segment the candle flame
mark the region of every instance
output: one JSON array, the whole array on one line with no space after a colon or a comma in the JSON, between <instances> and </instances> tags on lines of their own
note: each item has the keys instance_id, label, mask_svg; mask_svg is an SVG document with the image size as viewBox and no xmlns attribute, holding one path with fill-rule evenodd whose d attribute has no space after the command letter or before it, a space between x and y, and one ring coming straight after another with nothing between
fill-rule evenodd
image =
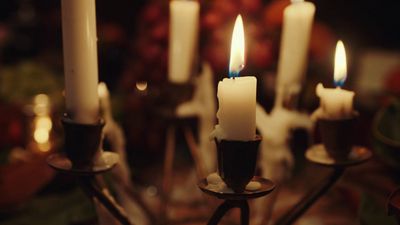
<instances>
[{"instance_id":1,"label":"candle flame","mask_svg":"<svg viewBox=\"0 0 400 225\"><path fill-rule=\"evenodd\" d=\"M229 68L229 76L232 77L238 77L241 70L244 68L245 58L244 54L245 50L245 41L244 34L243 21L241 15L239 14L236 19L233 31L231 45L230 61Z\"/></svg>"},{"instance_id":2,"label":"candle flame","mask_svg":"<svg viewBox=\"0 0 400 225\"><path fill-rule=\"evenodd\" d=\"M339 87L343 86L344 82L346 81L347 73L347 68L346 57L345 48L343 43L340 39L337 43L336 48L335 57L334 76L334 80L335 86Z\"/></svg>"}]
</instances>

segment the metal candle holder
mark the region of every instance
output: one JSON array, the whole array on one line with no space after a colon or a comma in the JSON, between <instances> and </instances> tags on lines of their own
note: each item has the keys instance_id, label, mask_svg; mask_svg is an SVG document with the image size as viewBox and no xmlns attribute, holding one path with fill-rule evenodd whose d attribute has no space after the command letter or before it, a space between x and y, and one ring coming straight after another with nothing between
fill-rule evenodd
<instances>
[{"instance_id":1,"label":"metal candle holder","mask_svg":"<svg viewBox=\"0 0 400 225\"><path fill-rule=\"evenodd\" d=\"M122 225L132 225L123 209L116 203L114 199L105 192L106 188L100 186L96 179L95 175L97 174L106 172L112 169L118 161L118 154L110 152L101 153L100 149L102 137L102 129L104 125L103 120L99 120L99 122L95 124L82 124L74 122L69 117L63 117L62 122L65 133L64 153L57 153L50 155L47 159L47 163L53 168L58 171L72 175L76 177L81 187L87 194L91 198L96 198ZM102 160L100 164L95 163L98 159Z\"/></svg>"},{"instance_id":2,"label":"metal candle holder","mask_svg":"<svg viewBox=\"0 0 400 225\"><path fill-rule=\"evenodd\" d=\"M353 137L354 127L356 120L356 117L343 119L337 120L318 119L318 123L319 129L321 136L322 141L328 153L332 158L340 160L346 159L351 150L353 146Z\"/></svg>"},{"instance_id":3,"label":"metal candle holder","mask_svg":"<svg viewBox=\"0 0 400 225\"><path fill-rule=\"evenodd\" d=\"M64 129L65 141L65 146L64 151L66 155L71 161L74 168L83 169L92 167L94 165L95 159L98 155L102 133L102 130L105 124L103 120L99 120L97 124L80 124L75 122L68 117L64 117L61 121Z\"/></svg>"},{"instance_id":4,"label":"metal candle holder","mask_svg":"<svg viewBox=\"0 0 400 225\"><path fill-rule=\"evenodd\" d=\"M371 151L366 148L358 146L354 146L352 141L355 118L349 118L351 119L335 120L319 120L318 123L320 129L322 141L323 144L315 145L308 149L305 154L306 158L311 162L324 167L332 168L333 172L317 186L304 196L297 204L281 217L277 220L276 225L288 225L293 223L301 216L321 197L329 190L344 173L347 167L354 166L363 163L369 159L372 155Z\"/></svg>"},{"instance_id":5,"label":"metal candle holder","mask_svg":"<svg viewBox=\"0 0 400 225\"><path fill-rule=\"evenodd\" d=\"M234 191L216 191L208 187L207 179L202 179L198 185L201 190L205 193L221 199L225 200L216 210L206 225L217 225L226 213L233 208L239 208L241 213L241 225L249 225L249 206L247 200L264 196L268 194L274 190L275 184L271 181L267 179L258 177L254 177L256 166L258 151L261 140L261 136L257 135L255 139L250 141L219 140L215 140L217 148L218 172L228 188L232 189ZM260 190L252 191L245 191L246 185L252 180L261 184Z\"/></svg>"},{"instance_id":6,"label":"metal candle holder","mask_svg":"<svg viewBox=\"0 0 400 225\"><path fill-rule=\"evenodd\" d=\"M246 186L250 181L253 177L255 172L257 160L259 149L259 145L261 141L261 136L257 135L255 139L250 141L221 140L215 140L217 147L217 151L218 171L221 177L229 188L230 188L236 193L240 193L244 191Z\"/></svg>"}]
</instances>

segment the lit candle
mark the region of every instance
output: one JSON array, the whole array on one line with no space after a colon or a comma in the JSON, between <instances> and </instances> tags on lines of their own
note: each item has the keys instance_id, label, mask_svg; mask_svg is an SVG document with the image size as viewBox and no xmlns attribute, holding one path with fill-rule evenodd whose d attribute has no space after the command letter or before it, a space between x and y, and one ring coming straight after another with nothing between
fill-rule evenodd
<instances>
[{"instance_id":1,"label":"lit candle","mask_svg":"<svg viewBox=\"0 0 400 225\"><path fill-rule=\"evenodd\" d=\"M280 52L279 58L277 82L278 88L280 87L287 86L294 87L300 90L301 85L306 67L306 62L308 50L311 29L315 12L315 7L313 3L300 0L292 0L291 4L285 8L284 13Z\"/></svg>"},{"instance_id":2,"label":"lit candle","mask_svg":"<svg viewBox=\"0 0 400 225\"><path fill-rule=\"evenodd\" d=\"M65 94L67 111L69 115L75 122L88 124L97 122L99 114L99 102L97 90L98 78L97 49L96 23L95 6L95 0L62 0L62 20L63 42L64 61L65 83Z\"/></svg>"},{"instance_id":3,"label":"lit candle","mask_svg":"<svg viewBox=\"0 0 400 225\"><path fill-rule=\"evenodd\" d=\"M335 57L334 78L334 82L337 88L324 88L322 84L320 83L317 85L316 90L317 95L320 99L320 107L313 116L322 119L344 119L353 117L357 112L353 110L353 104L354 92L341 89L341 87L344 83L346 79L347 74L346 55L344 46L342 41L338 41L336 48Z\"/></svg>"},{"instance_id":4,"label":"lit candle","mask_svg":"<svg viewBox=\"0 0 400 225\"><path fill-rule=\"evenodd\" d=\"M170 3L170 25L169 48L169 56L168 77L170 82L177 83L184 83L188 81L193 69L193 63L195 56L197 46L197 42L199 18L199 13L200 7L198 2L194 1L172 0Z\"/></svg>"},{"instance_id":5,"label":"lit candle","mask_svg":"<svg viewBox=\"0 0 400 225\"><path fill-rule=\"evenodd\" d=\"M231 51L229 70L229 74L230 78L224 78L218 85L218 94L219 108L217 114L219 124L216 126L215 135L217 139L234 140L239 140L243 141L254 140L256 129L256 119L255 115L256 105L256 85L257 79L253 76L238 77L240 72L244 67L245 58L244 53L245 44L244 37L243 22L241 16L239 15L236 20L232 36Z\"/></svg>"}]
</instances>

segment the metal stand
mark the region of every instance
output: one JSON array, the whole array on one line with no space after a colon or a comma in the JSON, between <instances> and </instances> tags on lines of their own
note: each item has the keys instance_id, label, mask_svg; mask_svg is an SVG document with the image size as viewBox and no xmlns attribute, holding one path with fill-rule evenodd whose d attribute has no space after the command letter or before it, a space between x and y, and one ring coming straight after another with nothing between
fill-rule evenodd
<instances>
[{"instance_id":1,"label":"metal stand","mask_svg":"<svg viewBox=\"0 0 400 225\"><path fill-rule=\"evenodd\" d=\"M192 157L195 163L196 172L198 177L203 177L205 174L204 160L198 150L194 143L194 136L192 132L188 126L184 124L186 119L179 118L175 117L168 118L170 124L167 129L166 138L166 144L164 160L164 165L162 185L162 201L160 207L161 214L160 216L162 221L166 222L168 220L167 215L167 211L169 206L171 202L170 198L173 184L174 171L173 170L174 162L176 147L176 134L178 128L182 129L185 134L184 138L189 148Z\"/></svg>"},{"instance_id":2,"label":"metal stand","mask_svg":"<svg viewBox=\"0 0 400 225\"><path fill-rule=\"evenodd\" d=\"M78 182L81 187L90 198L95 198L123 225L133 225L129 220L123 208L118 205L113 198L113 197L107 194L107 188L100 186L96 179L95 175L101 174L106 172L110 170L117 164L119 159L118 154L111 152L103 152L101 158L102 164L95 164L89 167L81 168L75 168L69 158L67 158L64 154L60 153L56 153L48 157L47 160L48 165L60 172L72 175L77 177Z\"/></svg>"},{"instance_id":3,"label":"metal stand","mask_svg":"<svg viewBox=\"0 0 400 225\"><path fill-rule=\"evenodd\" d=\"M236 193L232 191L216 191L209 188L206 179L201 180L198 186L204 193L211 195L220 199L224 199L225 200L216 210L212 216L209 220L207 224L210 225L217 225L228 211L233 208L239 208L241 212L241 225L249 225L249 206L247 201L250 199L255 198L261 197L267 195L273 191L276 185L271 181L267 179L263 178L256 177L252 179L255 181L260 182L261 186L260 190L252 191L245 191L240 193Z\"/></svg>"},{"instance_id":4,"label":"metal stand","mask_svg":"<svg viewBox=\"0 0 400 225\"><path fill-rule=\"evenodd\" d=\"M333 169L333 171L329 177L321 182L316 188L312 190L307 194L292 208L286 213L277 220L276 225L287 225L292 224L301 216L322 196L329 190L344 173L346 168L352 166L360 164L368 160L372 155L371 151L365 148L361 147L353 147L350 152L347 159L340 160L336 160L329 156L324 146L322 145L316 145L307 150L306 154L306 158L311 162L323 166L328 167Z\"/></svg>"},{"instance_id":5,"label":"metal stand","mask_svg":"<svg viewBox=\"0 0 400 225\"><path fill-rule=\"evenodd\" d=\"M217 209L214 213L210 219L207 224L210 225L217 225L224 215L231 209L236 207L240 209L241 215L240 220L242 225L248 225L249 223L249 206L247 200L225 200Z\"/></svg>"},{"instance_id":6,"label":"metal stand","mask_svg":"<svg viewBox=\"0 0 400 225\"><path fill-rule=\"evenodd\" d=\"M130 221L125 212L124 209L117 204L114 199L103 191L101 189L96 181L96 178L93 176L80 176L79 178L78 176L78 181L81 187L89 197L97 199L114 217L117 220L123 225L133 225Z\"/></svg>"}]
</instances>

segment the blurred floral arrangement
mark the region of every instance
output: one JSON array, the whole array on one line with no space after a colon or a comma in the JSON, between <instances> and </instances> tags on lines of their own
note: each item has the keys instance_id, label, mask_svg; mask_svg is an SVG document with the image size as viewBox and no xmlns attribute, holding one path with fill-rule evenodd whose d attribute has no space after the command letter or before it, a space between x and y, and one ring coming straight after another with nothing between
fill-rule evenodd
<instances>
[{"instance_id":1,"label":"blurred floral arrangement","mask_svg":"<svg viewBox=\"0 0 400 225\"><path fill-rule=\"evenodd\" d=\"M263 71L274 69L277 61L283 10L291 2L287 0L279 0L269 1L265 3L261 0L236 0L232 1L226 0L213 1L203 0L201 4L200 44L199 49L200 59L209 62L218 76L224 77L227 72L230 34L235 16L239 13L243 14L246 23L247 53L248 69L254 71ZM147 3L138 17L136 25L137 29L135 33L140 35L134 36L130 45L131 51L135 54L129 62L129 72L124 77L129 77L136 80L144 80L156 83L165 81L167 64L168 38L168 2L154 0ZM310 42L310 49L311 61L323 61L331 58L335 41L334 33L323 24L316 22L313 28L312 38ZM132 81L124 84L131 86Z\"/></svg>"},{"instance_id":2,"label":"blurred floral arrangement","mask_svg":"<svg viewBox=\"0 0 400 225\"><path fill-rule=\"evenodd\" d=\"M54 109L60 108L62 101L61 88L62 82L50 70L43 65L33 62L29 62L27 61L1 68L0 73L0 103L1 108L0 113L2 116L0 122L3 128L0 133L1 138L0 143L0 150L4 149L8 150L12 147L26 147L29 137L29 118L32 117L33 111L29 108L34 102L34 97L39 94L46 94L51 100Z\"/></svg>"}]
</instances>

